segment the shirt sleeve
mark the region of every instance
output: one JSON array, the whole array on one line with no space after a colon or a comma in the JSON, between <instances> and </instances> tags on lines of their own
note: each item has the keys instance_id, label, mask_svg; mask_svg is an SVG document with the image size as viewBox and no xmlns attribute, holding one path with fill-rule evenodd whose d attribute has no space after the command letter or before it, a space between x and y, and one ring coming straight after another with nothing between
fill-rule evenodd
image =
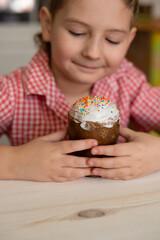
<instances>
[{"instance_id":1,"label":"shirt sleeve","mask_svg":"<svg viewBox=\"0 0 160 240\"><path fill-rule=\"evenodd\" d=\"M155 129L159 127L160 125L160 87L154 87L146 81L146 78L144 74L139 71L134 71L136 72L132 75L132 85L130 91L134 92L133 98L131 104L131 118L132 122L136 125L137 129L143 131L147 131L147 132Z\"/></svg>"},{"instance_id":2,"label":"shirt sleeve","mask_svg":"<svg viewBox=\"0 0 160 240\"><path fill-rule=\"evenodd\" d=\"M14 111L14 93L12 79L8 76L3 75L3 76L0 77L0 135L4 133L7 133L8 130L11 125L13 117Z\"/></svg>"}]
</instances>

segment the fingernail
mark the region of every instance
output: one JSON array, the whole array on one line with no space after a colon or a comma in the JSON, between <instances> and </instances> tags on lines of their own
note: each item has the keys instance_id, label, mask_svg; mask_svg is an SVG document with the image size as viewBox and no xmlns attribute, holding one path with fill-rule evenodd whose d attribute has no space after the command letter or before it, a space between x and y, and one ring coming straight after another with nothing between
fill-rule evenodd
<instances>
[{"instance_id":1,"label":"fingernail","mask_svg":"<svg viewBox=\"0 0 160 240\"><path fill-rule=\"evenodd\" d=\"M96 169L93 170L93 175L98 175L99 173L100 172Z\"/></svg>"},{"instance_id":2,"label":"fingernail","mask_svg":"<svg viewBox=\"0 0 160 240\"><path fill-rule=\"evenodd\" d=\"M98 149L93 149L92 152L93 155L98 154Z\"/></svg>"},{"instance_id":3,"label":"fingernail","mask_svg":"<svg viewBox=\"0 0 160 240\"><path fill-rule=\"evenodd\" d=\"M94 166L96 164L92 161L90 161L89 164L89 166Z\"/></svg>"},{"instance_id":4,"label":"fingernail","mask_svg":"<svg viewBox=\"0 0 160 240\"><path fill-rule=\"evenodd\" d=\"M98 145L97 141L93 141L92 143L92 147L96 147Z\"/></svg>"}]
</instances>

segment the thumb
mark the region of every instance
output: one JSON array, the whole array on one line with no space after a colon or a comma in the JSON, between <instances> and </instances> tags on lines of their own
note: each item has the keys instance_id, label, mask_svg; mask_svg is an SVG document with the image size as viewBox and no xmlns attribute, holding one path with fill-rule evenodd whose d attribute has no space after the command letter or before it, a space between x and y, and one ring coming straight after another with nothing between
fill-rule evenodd
<instances>
[{"instance_id":1,"label":"thumb","mask_svg":"<svg viewBox=\"0 0 160 240\"><path fill-rule=\"evenodd\" d=\"M53 133L50 134L45 136L41 137L42 140L46 141L50 141L53 142L51 141L55 142L63 140L67 134L67 129L64 129L64 130Z\"/></svg>"},{"instance_id":2,"label":"thumb","mask_svg":"<svg viewBox=\"0 0 160 240\"><path fill-rule=\"evenodd\" d=\"M130 129L125 127L120 126L119 134L123 137L127 139L129 141L135 140L134 139L136 136L136 131Z\"/></svg>"}]
</instances>

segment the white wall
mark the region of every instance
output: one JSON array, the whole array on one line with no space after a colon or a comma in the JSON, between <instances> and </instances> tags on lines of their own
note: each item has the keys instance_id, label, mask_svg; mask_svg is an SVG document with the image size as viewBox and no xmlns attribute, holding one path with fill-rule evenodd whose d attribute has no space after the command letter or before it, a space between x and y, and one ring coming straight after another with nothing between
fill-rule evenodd
<instances>
[{"instance_id":1,"label":"white wall","mask_svg":"<svg viewBox=\"0 0 160 240\"><path fill-rule=\"evenodd\" d=\"M33 25L33 23L31 24L0 24L0 75L4 74L8 74L13 70L17 69L20 66L25 66L37 50L37 49L33 41L33 37L36 32L40 31L40 27L38 23ZM4 134L0 139L0 144L10 144L7 138Z\"/></svg>"},{"instance_id":2,"label":"white wall","mask_svg":"<svg viewBox=\"0 0 160 240\"><path fill-rule=\"evenodd\" d=\"M19 67L19 66L26 65L30 59L36 51L36 47L33 41L33 38L34 34L40 30L40 28L39 24L16 24L18 25L12 24L0 24L0 75L9 73L10 71L15 69Z\"/></svg>"}]
</instances>

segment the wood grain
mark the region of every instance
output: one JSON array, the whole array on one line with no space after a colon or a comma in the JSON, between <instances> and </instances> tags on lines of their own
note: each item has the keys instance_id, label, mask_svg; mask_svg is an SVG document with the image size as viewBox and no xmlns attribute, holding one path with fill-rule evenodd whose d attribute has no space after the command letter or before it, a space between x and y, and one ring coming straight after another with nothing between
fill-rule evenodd
<instances>
[{"instance_id":1,"label":"wood grain","mask_svg":"<svg viewBox=\"0 0 160 240\"><path fill-rule=\"evenodd\" d=\"M77 181L65 183L44 183L21 181L0 181L0 239L5 240L36 240L47 239L64 240L98 239L119 240L131 239L138 240L160 240L160 171L145 177L139 179L128 181L114 181L98 178L85 178Z\"/></svg>"}]
</instances>

